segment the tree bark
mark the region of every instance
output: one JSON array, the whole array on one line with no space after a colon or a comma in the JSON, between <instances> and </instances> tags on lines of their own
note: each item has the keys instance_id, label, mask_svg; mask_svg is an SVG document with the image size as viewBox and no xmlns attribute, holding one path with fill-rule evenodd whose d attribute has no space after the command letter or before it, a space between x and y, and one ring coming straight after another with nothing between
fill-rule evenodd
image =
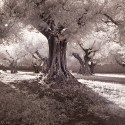
<instances>
[{"instance_id":1,"label":"tree bark","mask_svg":"<svg viewBox=\"0 0 125 125\"><path fill-rule=\"evenodd\" d=\"M82 66L80 65L79 71L78 72L79 74L83 74L84 70Z\"/></svg>"},{"instance_id":2,"label":"tree bark","mask_svg":"<svg viewBox=\"0 0 125 125\"><path fill-rule=\"evenodd\" d=\"M96 63L91 62L90 69L91 73L93 74L94 73L94 69L96 65Z\"/></svg>"},{"instance_id":3,"label":"tree bark","mask_svg":"<svg viewBox=\"0 0 125 125\"><path fill-rule=\"evenodd\" d=\"M39 73L39 66L36 64L33 65L34 71L34 73Z\"/></svg>"},{"instance_id":4,"label":"tree bark","mask_svg":"<svg viewBox=\"0 0 125 125\"><path fill-rule=\"evenodd\" d=\"M41 28L41 33L43 33L46 37L48 40L49 51L48 62L47 81L55 81L60 82L61 80L63 84L64 82L62 81L74 80L75 82L74 76L69 72L67 68L66 55L67 44L66 37L65 39L61 32L62 31L64 27L61 27L61 30L60 27L56 28L53 20L50 21L48 22L49 21L45 22L49 25L50 29L51 30L45 30Z\"/></svg>"},{"instance_id":5,"label":"tree bark","mask_svg":"<svg viewBox=\"0 0 125 125\"><path fill-rule=\"evenodd\" d=\"M85 65L85 71L84 75L92 75L92 73L90 69L90 65L92 64L89 64L90 60L89 56L88 55L87 53L84 57Z\"/></svg>"},{"instance_id":6,"label":"tree bark","mask_svg":"<svg viewBox=\"0 0 125 125\"><path fill-rule=\"evenodd\" d=\"M89 55L87 52L86 55L84 57L84 62L79 55L80 54L74 53L73 52L73 56L78 60L80 64L80 68L79 73L85 75L92 75L92 72L90 71L92 71L90 67L92 66L90 65L89 64L90 60Z\"/></svg>"},{"instance_id":7,"label":"tree bark","mask_svg":"<svg viewBox=\"0 0 125 125\"><path fill-rule=\"evenodd\" d=\"M41 65L42 64L40 67L41 69L41 72L47 74L48 70L48 58L44 58L40 61L42 61Z\"/></svg>"},{"instance_id":8,"label":"tree bark","mask_svg":"<svg viewBox=\"0 0 125 125\"><path fill-rule=\"evenodd\" d=\"M11 73L17 73L17 61L15 61L13 60L10 65L10 69Z\"/></svg>"},{"instance_id":9,"label":"tree bark","mask_svg":"<svg viewBox=\"0 0 125 125\"><path fill-rule=\"evenodd\" d=\"M67 44L66 40L61 41L57 38L59 37L53 36L54 37L50 39L48 43L49 43L49 63L48 76L48 80L57 80L61 81L59 80L63 81L67 80L71 78L73 78L73 77L70 73L67 68L66 55L66 50Z\"/></svg>"},{"instance_id":10,"label":"tree bark","mask_svg":"<svg viewBox=\"0 0 125 125\"><path fill-rule=\"evenodd\" d=\"M79 61L80 65L79 73L81 74L85 74L85 63L81 58L79 55L80 54L74 53L71 54Z\"/></svg>"}]
</instances>

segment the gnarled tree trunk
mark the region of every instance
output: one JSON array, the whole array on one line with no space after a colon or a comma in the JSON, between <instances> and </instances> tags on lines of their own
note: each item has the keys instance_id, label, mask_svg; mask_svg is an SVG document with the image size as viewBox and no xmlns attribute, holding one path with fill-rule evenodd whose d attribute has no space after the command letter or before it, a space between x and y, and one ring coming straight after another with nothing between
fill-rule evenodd
<instances>
[{"instance_id":1,"label":"gnarled tree trunk","mask_svg":"<svg viewBox=\"0 0 125 125\"><path fill-rule=\"evenodd\" d=\"M92 75L92 73L90 67L91 64L88 63L92 63L90 61L90 59L88 55L87 53L84 57L85 65L84 63L85 67L84 70L85 68L84 75Z\"/></svg>"},{"instance_id":2,"label":"gnarled tree trunk","mask_svg":"<svg viewBox=\"0 0 125 125\"><path fill-rule=\"evenodd\" d=\"M93 74L94 73L94 69L96 65L96 63L91 62L90 69L91 73Z\"/></svg>"},{"instance_id":3,"label":"gnarled tree trunk","mask_svg":"<svg viewBox=\"0 0 125 125\"><path fill-rule=\"evenodd\" d=\"M33 65L34 71L34 73L39 73L40 69L39 71L39 65L35 64Z\"/></svg>"},{"instance_id":4,"label":"gnarled tree trunk","mask_svg":"<svg viewBox=\"0 0 125 125\"><path fill-rule=\"evenodd\" d=\"M60 80L58 81L62 80L63 81L69 79L74 77L70 74L70 73L67 68L66 57L66 50L67 44L66 40L61 41L57 38L59 37L54 36L50 39L48 43L49 43L49 60L48 75L48 79L51 80Z\"/></svg>"},{"instance_id":5,"label":"gnarled tree trunk","mask_svg":"<svg viewBox=\"0 0 125 125\"><path fill-rule=\"evenodd\" d=\"M41 72L47 74L48 70L48 58L43 58L42 63L41 67L40 65L41 69Z\"/></svg>"},{"instance_id":6,"label":"gnarled tree trunk","mask_svg":"<svg viewBox=\"0 0 125 125\"><path fill-rule=\"evenodd\" d=\"M63 81L72 80L72 79L75 80L72 74L68 71L67 67L66 56L67 43L66 39L67 39L64 32L65 27L63 26L57 25L59 26L55 26L55 23L53 19L51 20L50 21L50 16L48 20L45 17L45 21L48 25L49 27L50 28L45 30L44 28L41 28L41 33L43 33L46 37L48 40L49 49L48 64L48 70L47 81L60 81L58 82L62 81L64 83Z\"/></svg>"},{"instance_id":7,"label":"gnarled tree trunk","mask_svg":"<svg viewBox=\"0 0 125 125\"><path fill-rule=\"evenodd\" d=\"M80 65L79 73L82 74L86 73L85 72L85 63L81 58L79 55L80 54L74 53L71 54L79 61Z\"/></svg>"},{"instance_id":8,"label":"gnarled tree trunk","mask_svg":"<svg viewBox=\"0 0 125 125\"><path fill-rule=\"evenodd\" d=\"M92 54L94 56L96 51L98 51L98 49L94 49L93 47L95 43L95 41L94 41L92 46L89 48L85 48L79 43L78 43L81 48L83 51L85 55L84 55L84 67L83 64L79 63L81 64L81 67L79 67L85 71L81 73L84 75L92 75L94 71L94 67L95 65L92 60ZM82 61L83 62L83 61L81 58L82 57L78 57L81 59L76 58L79 60L81 60L81 61L78 61L81 62Z\"/></svg>"},{"instance_id":9,"label":"gnarled tree trunk","mask_svg":"<svg viewBox=\"0 0 125 125\"><path fill-rule=\"evenodd\" d=\"M84 57L84 62L79 55L80 54L75 53L71 54L79 61L80 65L80 69L79 73L85 75L92 75L92 71L91 64L89 64L90 60L89 56L86 54Z\"/></svg>"},{"instance_id":10,"label":"gnarled tree trunk","mask_svg":"<svg viewBox=\"0 0 125 125\"><path fill-rule=\"evenodd\" d=\"M10 65L10 69L11 73L17 73L17 61L15 61L13 60Z\"/></svg>"}]
</instances>

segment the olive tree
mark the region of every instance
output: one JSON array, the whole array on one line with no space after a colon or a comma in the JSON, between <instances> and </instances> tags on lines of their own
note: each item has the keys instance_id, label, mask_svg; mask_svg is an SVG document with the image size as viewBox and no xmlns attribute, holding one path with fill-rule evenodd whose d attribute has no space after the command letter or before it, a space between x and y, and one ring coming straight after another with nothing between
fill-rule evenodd
<instances>
[{"instance_id":1,"label":"olive tree","mask_svg":"<svg viewBox=\"0 0 125 125\"><path fill-rule=\"evenodd\" d=\"M37 73L41 72L39 71L41 70L45 73L47 69L48 62L47 61L48 51L48 47L47 42L48 42L45 36L43 35L39 32L33 28L33 29L29 31L29 28L31 28L31 26L27 26L29 27L22 29L22 33L21 34L22 38L22 42L24 45L24 47L27 52L28 53L30 54L32 58L30 58L30 59L32 63L32 67L34 68L34 72ZM42 69L40 69L41 67Z\"/></svg>"},{"instance_id":2,"label":"olive tree","mask_svg":"<svg viewBox=\"0 0 125 125\"><path fill-rule=\"evenodd\" d=\"M72 51L72 55L78 60L81 66L80 67L80 72L78 73L82 73L84 75L89 75L93 74L95 65L97 64L98 60L94 58L96 55L96 53L100 53L102 51L98 51L104 46L108 43L112 43L114 42L111 41L115 41L114 44L115 43L119 41L119 36L117 28L112 22L109 26L103 22L100 22L101 27L101 31L99 26L98 28L96 25L97 24L90 22L92 23L85 26L90 27L91 30L89 30L85 32L80 32L76 34L78 35L73 38L74 42L72 43L72 47L76 48L74 49L69 50ZM81 49L83 51L81 52L82 51L77 52L77 51ZM102 57L98 57L101 58L103 58L103 54ZM82 52L82 56L81 54Z\"/></svg>"},{"instance_id":3,"label":"olive tree","mask_svg":"<svg viewBox=\"0 0 125 125\"><path fill-rule=\"evenodd\" d=\"M18 63L21 59L25 57L26 53L27 52L23 49L25 48L19 48L22 46L18 43L14 43L12 44L8 45L10 44L4 44L0 45L0 62L1 62L5 63L8 68L9 66L9 68L12 74L13 73L17 73L17 69Z\"/></svg>"}]
</instances>

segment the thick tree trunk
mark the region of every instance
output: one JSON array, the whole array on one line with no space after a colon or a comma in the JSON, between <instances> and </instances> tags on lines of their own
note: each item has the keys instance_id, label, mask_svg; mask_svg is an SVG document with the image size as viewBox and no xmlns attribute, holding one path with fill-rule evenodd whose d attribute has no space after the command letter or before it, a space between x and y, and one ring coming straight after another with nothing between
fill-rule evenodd
<instances>
[{"instance_id":1,"label":"thick tree trunk","mask_svg":"<svg viewBox=\"0 0 125 125\"><path fill-rule=\"evenodd\" d=\"M89 63L90 61L90 59L87 54L84 56L84 61L82 60L80 56L76 53L73 53L73 56L79 61L80 65L80 69L79 73L85 75L92 75L92 74Z\"/></svg>"},{"instance_id":2,"label":"thick tree trunk","mask_svg":"<svg viewBox=\"0 0 125 125\"><path fill-rule=\"evenodd\" d=\"M92 75L90 68L91 63L90 65L89 62L90 64L90 59L88 54L86 53L85 57L84 55L85 67L85 71L84 75Z\"/></svg>"},{"instance_id":3,"label":"thick tree trunk","mask_svg":"<svg viewBox=\"0 0 125 125\"><path fill-rule=\"evenodd\" d=\"M42 31L42 32L48 39L49 52L48 61L47 74L47 78L46 82L49 83L49 81L52 82L50 81L55 81L59 83L61 82L64 83L66 81L72 80L75 81L75 77L69 72L67 68L66 55L67 44L66 40L60 40L58 35L60 35L58 30L57 29L58 33L57 34L55 33L54 35L52 31L54 31L54 25L52 22L51 28L50 26L51 30L50 32L48 31L49 32Z\"/></svg>"},{"instance_id":4,"label":"thick tree trunk","mask_svg":"<svg viewBox=\"0 0 125 125\"><path fill-rule=\"evenodd\" d=\"M80 64L80 67L78 73L81 74L84 72L83 68Z\"/></svg>"},{"instance_id":5,"label":"thick tree trunk","mask_svg":"<svg viewBox=\"0 0 125 125\"><path fill-rule=\"evenodd\" d=\"M41 72L47 74L48 70L48 59L46 58L45 57L42 61L42 63L40 67L41 68Z\"/></svg>"},{"instance_id":6,"label":"thick tree trunk","mask_svg":"<svg viewBox=\"0 0 125 125\"><path fill-rule=\"evenodd\" d=\"M69 72L67 68L66 57L66 49L67 45L66 41L60 41L59 42L58 37L55 37L51 38L51 41L49 41L49 63L48 80L57 80L61 81L59 80L63 81L69 79L74 77L69 73Z\"/></svg>"},{"instance_id":7,"label":"thick tree trunk","mask_svg":"<svg viewBox=\"0 0 125 125\"><path fill-rule=\"evenodd\" d=\"M96 65L96 64L92 62L90 66L90 70L92 74L94 73L94 69Z\"/></svg>"},{"instance_id":8,"label":"thick tree trunk","mask_svg":"<svg viewBox=\"0 0 125 125\"><path fill-rule=\"evenodd\" d=\"M35 73L39 73L39 67L36 63L34 66L33 64L34 72Z\"/></svg>"},{"instance_id":9,"label":"thick tree trunk","mask_svg":"<svg viewBox=\"0 0 125 125\"><path fill-rule=\"evenodd\" d=\"M17 73L18 72L17 67L17 65L14 65L14 73Z\"/></svg>"},{"instance_id":10,"label":"thick tree trunk","mask_svg":"<svg viewBox=\"0 0 125 125\"><path fill-rule=\"evenodd\" d=\"M10 69L11 73L17 73L17 61L15 61L13 60L10 65Z\"/></svg>"},{"instance_id":11,"label":"thick tree trunk","mask_svg":"<svg viewBox=\"0 0 125 125\"><path fill-rule=\"evenodd\" d=\"M85 63L81 58L79 55L80 54L75 53L71 54L79 61L80 65L79 73L82 74L86 73L85 72Z\"/></svg>"},{"instance_id":12,"label":"thick tree trunk","mask_svg":"<svg viewBox=\"0 0 125 125\"><path fill-rule=\"evenodd\" d=\"M11 73L17 73L17 67L18 66L14 65L10 67Z\"/></svg>"},{"instance_id":13,"label":"thick tree trunk","mask_svg":"<svg viewBox=\"0 0 125 125\"><path fill-rule=\"evenodd\" d=\"M6 68L3 64L2 66L2 70L6 72Z\"/></svg>"},{"instance_id":14,"label":"thick tree trunk","mask_svg":"<svg viewBox=\"0 0 125 125\"><path fill-rule=\"evenodd\" d=\"M84 75L92 75L92 73L90 67L90 63L89 65L90 60L88 59L86 60L85 61L85 69L84 67L85 70Z\"/></svg>"}]
</instances>

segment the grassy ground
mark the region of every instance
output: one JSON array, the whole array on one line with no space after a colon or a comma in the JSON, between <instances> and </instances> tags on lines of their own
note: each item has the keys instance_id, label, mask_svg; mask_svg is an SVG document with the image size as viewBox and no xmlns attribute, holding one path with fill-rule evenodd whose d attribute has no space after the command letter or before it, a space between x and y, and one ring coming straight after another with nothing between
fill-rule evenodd
<instances>
[{"instance_id":1,"label":"grassy ground","mask_svg":"<svg viewBox=\"0 0 125 125\"><path fill-rule=\"evenodd\" d=\"M3 123L7 125L124 125L125 123L125 115L124 117L125 112L114 104L101 97L90 89L84 85L72 81L68 81L68 82L64 84L60 83L55 83L47 85L48 84L43 84L42 82L38 83L38 81L33 80L31 81L26 81L12 82L11 85L13 85L17 88L15 89L10 88L10 85L6 85L1 82L0 83L0 124L2 125Z\"/></svg>"},{"instance_id":2,"label":"grassy ground","mask_svg":"<svg viewBox=\"0 0 125 125\"><path fill-rule=\"evenodd\" d=\"M110 82L117 83L125 84L125 78L112 77L104 76L94 76L96 75L88 76L84 76L79 74L75 74L77 75L73 75L78 79L82 79L89 80L100 81L104 82L102 81L106 82Z\"/></svg>"}]
</instances>

